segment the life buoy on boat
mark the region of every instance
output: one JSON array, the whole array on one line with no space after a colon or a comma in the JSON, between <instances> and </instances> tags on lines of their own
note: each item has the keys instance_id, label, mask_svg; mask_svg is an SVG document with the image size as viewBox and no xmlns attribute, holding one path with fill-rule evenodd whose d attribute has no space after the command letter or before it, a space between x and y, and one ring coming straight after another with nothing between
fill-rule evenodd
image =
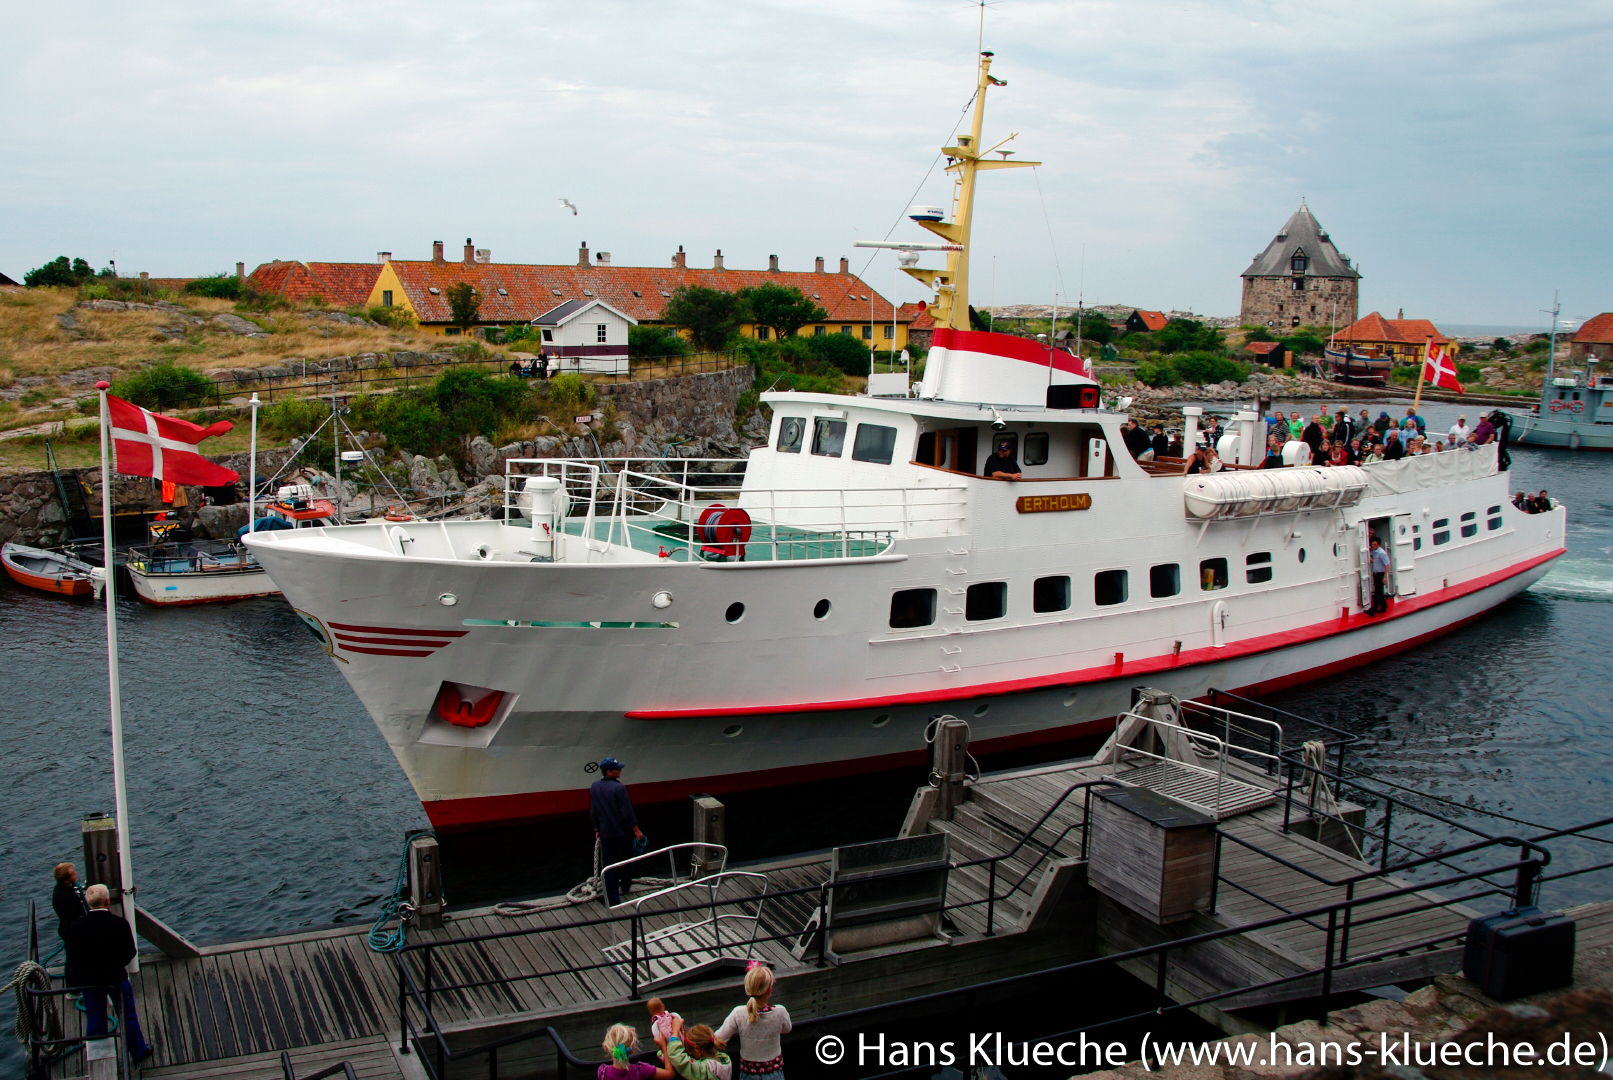
<instances>
[{"instance_id":1,"label":"life buoy on boat","mask_svg":"<svg viewBox=\"0 0 1613 1080\"><path fill-rule=\"evenodd\" d=\"M504 691L493 691L474 703L463 698L453 684L443 683L436 704L436 711L439 718L451 725L468 728L478 728L486 725L493 719L504 697Z\"/></svg>"},{"instance_id":2,"label":"life buoy on boat","mask_svg":"<svg viewBox=\"0 0 1613 1080\"><path fill-rule=\"evenodd\" d=\"M749 542L752 534L752 522L747 512L743 508L714 503L703 510L697 520L695 530L696 538L702 545L701 552L729 557L742 556L744 545Z\"/></svg>"},{"instance_id":3,"label":"life buoy on boat","mask_svg":"<svg viewBox=\"0 0 1613 1080\"><path fill-rule=\"evenodd\" d=\"M391 522L403 522L413 520L413 515L405 508L397 507L393 506L388 508L385 515L385 520Z\"/></svg>"}]
</instances>

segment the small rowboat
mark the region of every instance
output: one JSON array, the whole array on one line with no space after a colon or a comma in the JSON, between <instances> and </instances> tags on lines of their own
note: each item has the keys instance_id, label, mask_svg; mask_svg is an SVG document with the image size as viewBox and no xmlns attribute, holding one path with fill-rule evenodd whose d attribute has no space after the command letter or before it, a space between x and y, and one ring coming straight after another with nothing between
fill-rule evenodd
<instances>
[{"instance_id":1,"label":"small rowboat","mask_svg":"<svg viewBox=\"0 0 1613 1080\"><path fill-rule=\"evenodd\" d=\"M43 591L70 596L89 595L96 590L91 565L61 552L35 548L8 542L0 548L0 561L11 578L18 584Z\"/></svg>"}]
</instances>

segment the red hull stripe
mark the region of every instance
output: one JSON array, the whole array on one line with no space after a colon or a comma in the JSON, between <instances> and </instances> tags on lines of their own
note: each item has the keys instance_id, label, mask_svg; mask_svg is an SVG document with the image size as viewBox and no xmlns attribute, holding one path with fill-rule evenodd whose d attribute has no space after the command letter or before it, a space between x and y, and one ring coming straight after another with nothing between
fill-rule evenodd
<instances>
[{"instance_id":1,"label":"red hull stripe","mask_svg":"<svg viewBox=\"0 0 1613 1080\"><path fill-rule=\"evenodd\" d=\"M1030 363L1040 367L1048 366L1050 355L1055 369L1085 376L1082 361L1063 350L1057 349L1050 350L1034 340L1006 334L938 328L933 332L932 345L953 350L972 352Z\"/></svg>"},{"instance_id":2,"label":"red hull stripe","mask_svg":"<svg viewBox=\"0 0 1613 1080\"><path fill-rule=\"evenodd\" d=\"M1372 625L1380 624L1478 592L1561 556L1566 549L1560 549L1454 586L1395 601L1386 615L1373 617L1358 614L1238 641L1219 648L1210 647L1184 651L1180 656L1160 655L1063 673L963 687L942 688L914 693L820 702L630 711L625 714L628 718L648 720L755 715L844 710L928 703L982 695L1012 693L1051 687L1099 682L1122 676L1130 678L1288 648Z\"/></svg>"},{"instance_id":3,"label":"red hull stripe","mask_svg":"<svg viewBox=\"0 0 1613 1080\"><path fill-rule=\"evenodd\" d=\"M853 759L686 779L627 785L632 798L638 805L679 800L696 793L722 793L760 789L920 765L928 759L926 749ZM422 804L434 828L445 829L474 827L497 822L532 820L588 811L591 796L584 780L584 786L574 790L538 792L434 801ZM1113 718L1086 721L1061 728L1019 734L971 744L972 749L994 752L1026 748L1107 732L1113 725Z\"/></svg>"},{"instance_id":4,"label":"red hull stripe","mask_svg":"<svg viewBox=\"0 0 1613 1080\"><path fill-rule=\"evenodd\" d=\"M422 647L441 648L453 642L447 640L437 641L392 637L366 637L349 634L339 633L333 636L340 642L350 642L360 644L404 645L415 647Z\"/></svg>"},{"instance_id":5,"label":"red hull stripe","mask_svg":"<svg viewBox=\"0 0 1613 1080\"><path fill-rule=\"evenodd\" d=\"M333 629L371 634L387 634L432 637L446 637L457 638L465 635L470 631L462 630L414 629L371 626L331 622L327 624Z\"/></svg>"},{"instance_id":6,"label":"red hull stripe","mask_svg":"<svg viewBox=\"0 0 1613 1080\"><path fill-rule=\"evenodd\" d=\"M350 645L342 645L340 651L356 653L389 656L420 657L427 657L432 655L432 650L384 649Z\"/></svg>"}]
</instances>

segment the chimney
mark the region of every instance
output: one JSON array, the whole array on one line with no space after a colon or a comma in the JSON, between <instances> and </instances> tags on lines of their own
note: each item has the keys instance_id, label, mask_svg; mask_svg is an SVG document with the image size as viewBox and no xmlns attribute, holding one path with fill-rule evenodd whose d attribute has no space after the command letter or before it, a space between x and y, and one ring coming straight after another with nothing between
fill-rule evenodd
<instances>
[{"instance_id":1,"label":"chimney","mask_svg":"<svg viewBox=\"0 0 1613 1080\"><path fill-rule=\"evenodd\" d=\"M769 255L769 270L775 273L779 272L778 257L777 255Z\"/></svg>"},{"instance_id":2,"label":"chimney","mask_svg":"<svg viewBox=\"0 0 1613 1080\"><path fill-rule=\"evenodd\" d=\"M590 266L589 251L586 241L583 241L579 249L578 266L584 268Z\"/></svg>"},{"instance_id":3,"label":"chimney","mask_svg":"<svg viewBox=\"0 0 1613 1080\"><path fill-rule=\"evenodd\" d=\"M1397 311L1397 321L1405 320L1403 308L1402 308Z\"/></svg>"},{"instance_id":4,"label":"chimney","mask_svg":"<svg viewBox=\"0 0 1613 1080\"><path fill-rule=\"evenodd\" d=\"M466 266L475 264L475 253L473 244L471 238L467 237L464 248L463 261Z\"/></svg>"},{"instance_id":5,"label":"chimney","mask_svg":"<svg viewBox=\"0 0 1613 1080\"><path fill-rule=\"evenodd\" d=\"M595 256L597 264L603 266L607 266L611 264L611 256L609 252L598 252Z\"/></svg>"},{"instance_id":6,"label":"chimney","mask_svg":"<svg viewBox=\"0 0 1613 1080\"><path fill-rule=\"evenodd\" d=\"M713 269L720 271L724 269L723 257L720 249L717 249L714 258Z\"/></svg>"},{"instance_id":7,"label":"chimney","mask_svg":"<svg viewBox=\"0 0 1613 1080\"><path fill-rule=\"evenodd\" d=\"M238 261L236 265L236 275L238 280L243 280L245 276L244 267L244 262Z\"/></svg>"},{"instance_id":8,"label":"chimney","mask_svg":"<svg viewBox=\"0 0 1613 1080\"><path fill-rule=\"evenodd\" d=\"M444 248L444 243L441 241L433 241L433 255L432 260L434 265L439 266L445 265Z\"/></svg>"},{"instance_id":9,"label":"chimney","mask_svg":"<svg viewBox=\"0 0 1613 1080\"><path fill-rule=\"evenodd\" d=\"M815 272L820 273L825 272L825 258L820 256L815 258Z\"/></svg>"},{"instance_id":10,"label":"chimney","mask_svg":"<svg viewBox=\"0 0 1613 1080\"><path fill-rule=\"evenodd\" d=\"M840 268L839 273L844 274L849 274L849 260L843 256L840 260Z\"/></svg>"},{"instance_id":11,"label":"chimney","mask_svg":"<svg viewBox=\"0 0 1613 1080\"><path fill-rule=\"evenodd\" d=\"M391 252L381 251L383 252L377 252L377 262L383 265L391 261Z\"/></svg>"},{"instance_id":12,"label":"chimney","mask_svg":"<svg viewBox=\"0 0 1613 1080\"><path fill-rule=\"evenodd\" d=\"M678 250L672 258L673 267L681 270L687 269L686 256L683 245L679 245Z\"/></svg>"}]
</instances>

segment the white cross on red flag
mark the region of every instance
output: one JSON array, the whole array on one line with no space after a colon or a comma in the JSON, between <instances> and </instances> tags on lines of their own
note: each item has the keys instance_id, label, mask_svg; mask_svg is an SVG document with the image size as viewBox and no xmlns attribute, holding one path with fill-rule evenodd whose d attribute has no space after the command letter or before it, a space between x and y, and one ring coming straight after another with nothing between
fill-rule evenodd
<instances>
[{"instance_id":1,"label":"white cross on red flag","mask_svg":"<svg viewBox=\"0 0 1613 1080\"><path fill-rule=\"evenodd\" d=\"M209 461L196 450L201 439L226 433L234 427L229 421L219 421L205 428L181 419L159 415L109 394L107 399L116 471L125 475L150 477L173 484L200 486L221 486L235 484L239 479L239 473Z\"/></svg>"},{"instance_id":2,"label":"white cross on red flag","mask_svg":"<svg viewBox=\"0 0 1613 1080\"><path fill-rule=\"evenodd\" d=\"M1455 365L1441 345L1431 342L1428 347L1423 374L1423 381L1435 387L1450 389L1460 393L1466 392L1458 380Z\"/></svg>"}]
</instances>

